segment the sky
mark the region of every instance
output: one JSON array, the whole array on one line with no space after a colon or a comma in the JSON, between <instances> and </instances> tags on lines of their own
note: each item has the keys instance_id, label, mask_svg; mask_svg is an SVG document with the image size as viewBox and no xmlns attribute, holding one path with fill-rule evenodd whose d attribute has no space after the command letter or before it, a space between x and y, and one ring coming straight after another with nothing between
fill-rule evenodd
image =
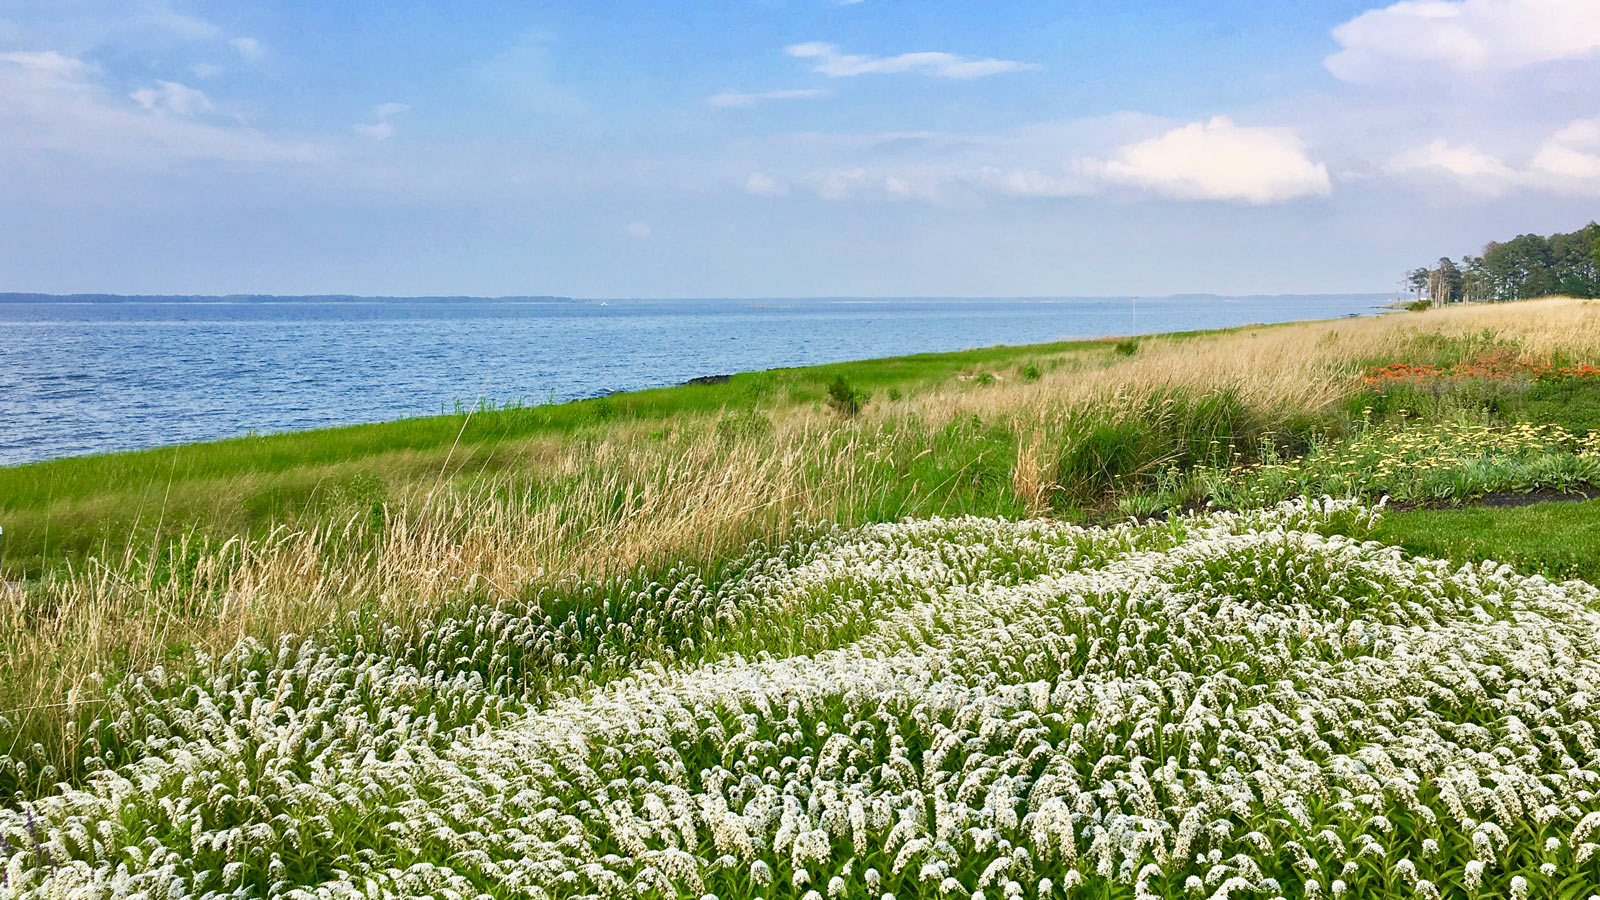
<instances>
[{"instance_id":1,"label":"sky","mask_svg":"<svg viewBox=\"0 0 1600 900\"><path fill-rule=\"evenodd\" d=\"M1405 269L1525 232L1572 230L1600 215L1600 0L1284 0L1280 2L768 0L451 3L414 0L0 0L0 291L633 297L1008 296L1381 291L1395 289Z\"/></svg>"}]
</instances>

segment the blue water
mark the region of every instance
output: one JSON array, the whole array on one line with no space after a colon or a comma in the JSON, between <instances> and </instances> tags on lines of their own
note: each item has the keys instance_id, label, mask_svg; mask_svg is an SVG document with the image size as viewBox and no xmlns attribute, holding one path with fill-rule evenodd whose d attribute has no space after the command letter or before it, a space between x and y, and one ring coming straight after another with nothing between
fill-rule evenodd
<instances>
[{"instance_id":1,"label":"blue water","mask_svg":"<svg viewBox=\"0 0 1600 900\"><path fill-rule=\"evenodd\" d=\"M458 402L568 400L612 391L675 384L696 376L962 348L1374 313L1382 295L1307 295L1275 297L1191 296L1138 300L1137 323L1130 298L814 300L732 300L296 299L199 300L183 298L0 300L0 465L233 436L434 414Z\"/></svg>"}]
</instances>

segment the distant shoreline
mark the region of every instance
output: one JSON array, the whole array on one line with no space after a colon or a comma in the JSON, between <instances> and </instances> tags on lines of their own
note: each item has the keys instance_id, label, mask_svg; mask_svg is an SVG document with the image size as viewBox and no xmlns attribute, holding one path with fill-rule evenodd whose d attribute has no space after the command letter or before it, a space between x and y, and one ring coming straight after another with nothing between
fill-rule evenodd
<instances>
[{"instance_id":1,"label":"distant shoreline","mask_svg":"<svg viewBox=\"0 0 1600 900\"><path fill-rule=\"evenodd\" d=\"M1200 292L1145 296L1128 294L1092 295L945 296L929 295L860 296L845 295L823 296L683 297L576 297L560 295L506 295L488 296L464 295L238 294L139 294L0 292L0 303L370 303L385 302L407 303L496 302L557 303L746 302L750 303L841 302L988 302L1095 302L1136 300L1143 302L1190 301L1213 299L1231 302L1246 300L1310 300L1340 297L1368 297L1394 303L1404 302L1392 292L1354 292L1339 292L1228 294Z\"/></svg>"}]
</instances>

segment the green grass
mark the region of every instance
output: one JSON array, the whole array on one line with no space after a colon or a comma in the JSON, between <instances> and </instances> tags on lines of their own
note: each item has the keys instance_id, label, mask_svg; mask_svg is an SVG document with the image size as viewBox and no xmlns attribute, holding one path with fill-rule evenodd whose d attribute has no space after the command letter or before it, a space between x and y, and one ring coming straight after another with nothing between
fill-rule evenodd
<instances>
[{"instance_id":1,"label":"green grass","mask_svg":"<svg viewBox=\"0 0 1600 900\"><path fill-rule=\"evenodd\" d=\"M1387 512L1371 539L1403 547L1409 552L1471 565L1490 558L1529 573L1537 572L1553 579L1581 579L1600 585L1600 499L1583 502L1548 502L1513 508L1473 507L1450 509Z\"/></svg>"},{"instance_id":2,"label":"green grass","mask_svg":"<svg viewBox=\"0 0 1600 900\"><path fill-rule=\"evenodd\" d=\"M1114 357L1111 343L1077 341L1015 347L1002 347L736 374L726 382L650 389L561 404L476 409L470 412L298 432L253 436L138 451L71 458L0 468L0 522L6 530L0 549L0 573L19 578L93 555L114 555L182 527L216 535L259 534L276 525L328 520L330 511L406 489L471 480L519 469L539 442L593 439L629 426L663 441L676 429L695 428L722 410L744 411L720 426L724 434L762 425L757 410L799 406L825 407L830 386L842 379L871 404L948 383L962 375L985 374L1019 382L1042 370L1107 363Z\"/></svg>"},{"instance_id":3,"label":"green grass","mask_svg":"<svg viewBox=\"0 0 1600 900\"><path fill-rule=\"evenodd\" d=\"M387 422L234 438L137 451L68 458L0 468L0 578L29 578L95 557L116 558L186 532L223 540L234 536L261 537L275 528L324 524L397 495L483 483L501 475L520 476L543 444L597 441L630 428L643 440L700 439L699 429L716 429L720 438L736 437L765 429L764 414L798 407L829 411L830 389L841 382L860 394L866 406L916 397L919 392L958 385L978 391L998 382L1032 382L1047 373L1114 365L1139 348L1136 341L1080 340L1021 346L1005 346L734 374L725 382L649 389L560 404L481 406L468 411ZM1015 511L1014 503L984 504L953 496L940 507L882 496L861 501L895 514L972 512L1001 515ZM952 469L977 476L982 493L993 494L983 472L1010 459L1013 448L999 446L918 464L919 469ZM1291 323L1163 334L1165 340L1281 328ZM912 478L907 484L963 486L934 471L935 482ZM926 439L948 450L949 434L929 434Z\"/></svg>"}]
</instances>

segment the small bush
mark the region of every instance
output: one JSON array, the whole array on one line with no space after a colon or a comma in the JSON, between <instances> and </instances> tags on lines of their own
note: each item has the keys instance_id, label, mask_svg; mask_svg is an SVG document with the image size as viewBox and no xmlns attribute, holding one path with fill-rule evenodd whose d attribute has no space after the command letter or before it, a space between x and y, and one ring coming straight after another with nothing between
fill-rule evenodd
<instances>
[{"instance_id":1,"label":"small bush","mask_svg":"<svg viewBox=\"0 0 1600 900\"><path fill-rule=\"evenodd\" d=\"M1041 372L1037 365L1033 364L1029 364L1022 368L1020 375L1023 381L1028 382L1033 382L1041 379Z\"/></svg>"},{"instance_id":2,"label":"small bush","mask_svg":"<svg viewBox=\"0 0 1600 900\"><path fill-rule=\"evenodd\" d=\"M902 397L902 393L899 388L895 387L888 388L887 396L890 401L899 401Z\"/></svg>"},{"instance_id":3,"label":"small bush","mask_svg":"<svg viewBox=\"0 0 1600 900\"><path fill-rule=\"evenodd\" d=\"M988 386L993 384L997 380L995 374L988 372L983 372L976 376L975 381L981 386Z\"/></svg>"},{"instance_id":4,"label":"small bush","mask_svg":"<svg viewBox=\"0 0 1600 900\"><path fill-rule=\"evenodd\" d=\"M1139 347L1139 341L1135 339L1129 339L1118 341L1113 348L1114 353L1121 356L1131 356L1136 353Z\"/></svg>"},{"instance_id":5,"label":"small bush","mask_svg":"<svg viewBox=\"0 0 1600 900\"><path fill-rule=\"evenodd\" d=\"M859 414L870 398L869 394L854 387L842 376L838 376L828 385L828 407L848 418L853 418Z\"/></svg>"},{"instance_id":6,"label":"small bush","mask_svg":"<svg viewBox=\"0 0 1600 900\"><path fill-rule=\"evenodd\" d=\"M719 438L726 442L733 442L743 439L756 438L772 434L774 430L771 419L754 409L743 409L724 416L716 423L716 432Z\"/></svg>"},{"instance_id":7,"label":"small bush","mask_svg":"<svg viewBox=\"0 0 1600 900\"><path fill-rule=\"evenodd\" d=\"M385 509L388 499L387 487L381 477L369 472L360 472L334 487L330 492L330 499L336 508L344 510L351 514L363 514L374 532L381 533L384 527L386 518Z\"/></svg>"},{"instance_id":8,"label":"small bush","mask_svg":"<svg viewBox=\"0 0 1600 900\"><path fill-rule=\"evenodd\" d=\"M1409 302L1405 304L1405 309L1414 312L1420 312L1430 309L1432 305L1429 300L1418 299Z\"/></svg>"},{"instance_id":9,"label":"small bush","mask_svg":"<svg viewBox=\"0 0 1600 900\"><path fill-rule=\"evenodd\" d=\"M1076 440L1071 441L1057 464L1055 481L1067 500L1094 505L1116 489L1129 490L1146 476L1154 475L1167 460L1171 452L1145 422L1131 419L1119 421L1084 422Z\"/></svg>"}]
</instances>

